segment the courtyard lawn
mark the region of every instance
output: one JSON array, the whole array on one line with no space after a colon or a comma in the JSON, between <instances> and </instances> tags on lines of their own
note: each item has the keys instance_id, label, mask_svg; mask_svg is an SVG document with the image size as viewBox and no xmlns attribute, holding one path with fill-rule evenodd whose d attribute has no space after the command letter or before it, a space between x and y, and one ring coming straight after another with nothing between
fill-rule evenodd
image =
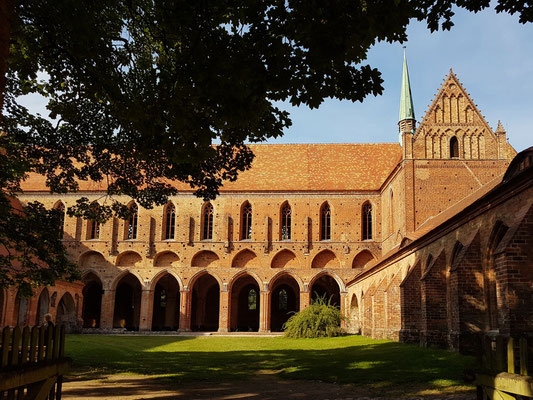
<instances>
[{"instance_id":1,"label":"courtyard lawn","mask_svg":"<svg viewBox=\"0 0 533 400\"><path fill-rule=\"evenodd\" d=\"M74 360L74 372L81 373L91 372L107 374L128 373L157 376L178 383L197 381L216 382L232 379L244 379L258 373L277 373L281 378L325 381L337 383L349 383L381 388L392 387L424 386L428 389L444 390L465 385L463 381L463 371L473 369L473 358L442 350L426 349L415 346L357 336L315 339L289 339L281 337L220 337L138 336L69 335L67 339L66 354Z\"/></svg>"}]
</instances>

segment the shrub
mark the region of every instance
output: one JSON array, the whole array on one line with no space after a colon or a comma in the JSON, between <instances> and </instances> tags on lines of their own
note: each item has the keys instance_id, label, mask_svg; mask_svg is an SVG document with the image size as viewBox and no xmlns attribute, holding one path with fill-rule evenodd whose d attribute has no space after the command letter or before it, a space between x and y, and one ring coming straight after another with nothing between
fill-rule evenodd
<instances>
[{"instance_id":1,"label":"shrub","mask_svg":"<svg viewBox=\"0 0 533 400\"><path fill-rule=\"evenodd\" d=\"M283 327L286 337L295 338L307 338L330 337L338 336L344 334L344 332L339 325L344 318L341 314L340 309L331 304L331 297L326 303L325 296L315 299L310 306L290 317Z\"/></svg>"}]
</instances>

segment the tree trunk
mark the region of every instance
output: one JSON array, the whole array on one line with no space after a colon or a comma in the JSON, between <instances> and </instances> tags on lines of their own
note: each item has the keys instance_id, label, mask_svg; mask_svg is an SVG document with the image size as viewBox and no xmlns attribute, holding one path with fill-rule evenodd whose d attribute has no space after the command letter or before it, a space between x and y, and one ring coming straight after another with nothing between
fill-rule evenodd
<instances>
[{"instance_id":1,"label":"tree trunk","mask_svg":"<svg viewBox=\"0 0 533 400\"><path fill-rule=\"evenodd\" d=\"M9 54L11 25L15 4L15 0L0 0L0 123L2 120L4 99L4 95L6 83L7 63L7 59Z\"/></svg>"}]
</instances>

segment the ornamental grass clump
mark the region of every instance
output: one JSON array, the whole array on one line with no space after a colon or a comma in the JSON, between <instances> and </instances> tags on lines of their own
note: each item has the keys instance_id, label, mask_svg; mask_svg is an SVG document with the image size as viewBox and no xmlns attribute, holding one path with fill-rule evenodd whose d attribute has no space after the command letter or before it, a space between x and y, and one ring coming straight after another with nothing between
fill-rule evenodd
<instances>
[{"instance_id":1,"label":"ornamental grass clump","mask_svg":"<svg viewBox=\"0 0 533 400\"><path fill-rule=\"evenodd\" d=\"M314 338L339 336L345 333L340 326L341 322L344 318L341 314L339 308L331 304L331 298L326 302L325 296L315 298L310 306L290 317L283 327L285 333L285 337L296 338Z\"/></svg>"}]
</instances>

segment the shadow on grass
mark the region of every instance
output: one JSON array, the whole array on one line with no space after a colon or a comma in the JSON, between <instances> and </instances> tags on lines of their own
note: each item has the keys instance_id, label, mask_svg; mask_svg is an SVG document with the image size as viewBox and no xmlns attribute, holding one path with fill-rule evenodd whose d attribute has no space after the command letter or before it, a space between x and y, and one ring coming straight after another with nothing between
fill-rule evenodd
<instances>
[{"instance_id":1,"label":"shadow on grass","mask_svg":"<svg viewBox=\"0 0 533 400\"><path fill-rule=\"evenodd\" d=\"M440 389L456 385L465 385L462 378L464 369L472 369L474 359L442 350L427 349L393 342L378 342L325 349L264 349L232 350L230 341L228 347L205 351L200 346L193 346L193 350L179 349L191 337L99 337L96 341L86 340L81 336L67 343L67 355L73 357L77 372L92 371L104 374L129 373L155 376L168 383L205 382L221 382L231 380L244 380L261 372L276 373L278 377L289 379L312 380L336 383L363 385L380 388L426 384L427 389ZM295 348L305 342L294 340Z\"/></svg>"}]
</instances>

